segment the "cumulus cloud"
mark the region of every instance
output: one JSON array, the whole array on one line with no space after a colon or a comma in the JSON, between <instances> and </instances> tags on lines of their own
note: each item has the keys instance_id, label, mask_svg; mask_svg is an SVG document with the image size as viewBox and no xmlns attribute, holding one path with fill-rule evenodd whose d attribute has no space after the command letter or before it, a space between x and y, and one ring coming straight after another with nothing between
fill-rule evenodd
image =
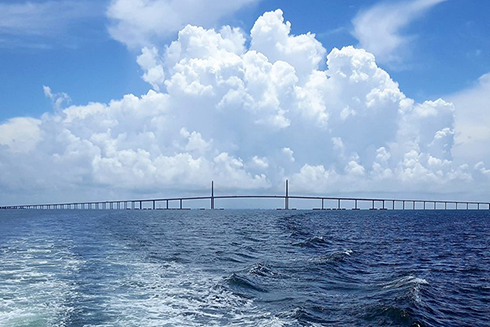
<instances>
[{"instance_id":1,"label":"cumulus cloud","mask_svg":"<svg viewBox=\"0 0 490 327\"><path fill-rule=\"evenodd\" d=\"M0 126L0 145L7 146L10 151L15 152L27 153L33 150L41 138L41 132L39 126L42 122L40 120L28 117L17 117L9 120Z\"/></svg>"},{"instance_id":2,"label":"cumulus cloud","mask_svg":"<svg viewBox=\"0 0 490 327\"><path fill-rule=\"evenodd\" d=\"M142 77L144 81L149 82L155 90L159 91L165 80L165 75L161 60L159 56L158 49L154 48L150 48L144 47L142 50L142 54L137 57L137 62L145 73Z\"/></svg>"},{"instance_id":3,"label":"cumulus cloud","mask_svg":"<svg viewBox=\"0 0 490 327\"><path fill-rule=\"evenodd\" d=\"M402 58L402 52L406 52L408 43L415 37L401 34L401 30L406 27L414 20L421 16L436 5L447 0L420 0L408 1L389 2L381 2L366 10L359 12L352 22L354 27L353 34L359 41L360 46L375 55L378 61L385 62L400 61Z\"/></svg>"},{"instance_id":4,"label":"cumulus cloud","mask_svg":"<svg viewBox=\"0 0 490 327\"><path fill-rule=\"evenodd\" d=\"M288 21L284 22L283 13L280 9L275 11L266 13L256 21L251 31L251 50L255 50L265 55L270 62L284 61L293 67L297 76L301 77L305 75L309 75L313 70L317 70L325 55L326 51L321 44L315 39L315 35L310 33L296 36L291 35L291 23Z\"/></svg>"},{"instance_id":5,"label":"cumulus cloud","mask_svg":"<svg viewBox=\"0 0 490 327\"><path fill-rule=\"evenodd\" d=\"M220 0L209 1L197 0L112 0L107 10L107 15L111 21L109 31L112 37L132 48L136 47L153 45L155 41L159 43L163 37L167 37L178 31L188 24L198 25L210 27L217 23L219 19L235 12L245 6L258 2L260 0L236 0L232 1Z\"/></svg>"},{"instance_id":6,"label":"cumulus cloud","mask_svg":"<svg viewBox=\"0 0 490 327\"><path fill-rule=\"evenodd\" d=\"M137 61L145 71L143 78L154 88L142 96L128 95L105 104L70 105L62 101L59 108L37 120L19 118L0 125L1 190L6 199L15 199L20 190L50 188L44 194L68 200L74 189L86 196L118 197L137 194L162 194L166 192L203 191L213 179L222 192L252 190L256 192L272 192L281 189L285 178L289 178L295 193L320 193L433 192L462 191L477 186L487 189L489 173L482 158L471 165L454 157L455 117L457 110L453 104L441 99L429 100L419 103L405 96L386 71L378 67L374 54L353 47L333 48L326 57L326 70L319 65L326 52L312 34L293 36L281 10L260 16L250 34L250 47L245 46L246 37L241 30L229 27L216 30L188 25L179 32L176 40L164 48L144 48ZM56 95L45 86L46 96L52 99L55 107L63 93ZM29 126L20 134L16 134L17 126Z\"/></svg>"}]
</instances>

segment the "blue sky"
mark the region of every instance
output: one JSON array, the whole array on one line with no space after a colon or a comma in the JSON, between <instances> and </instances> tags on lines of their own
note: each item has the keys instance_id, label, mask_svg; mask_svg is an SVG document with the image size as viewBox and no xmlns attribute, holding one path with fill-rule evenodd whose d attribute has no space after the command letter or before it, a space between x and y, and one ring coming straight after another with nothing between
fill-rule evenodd
<instances>
[{"instance_id":1,"label":"blue sky","mask_svg":"<svg viewBox=\"0 0 490 327\"><path fill-rule=\"evenodd\" d=\"M490 103L490 37L489 2L446 0L370 1L342 0L278 1L256 0L216 1L128 0L96 1L55 0L5 1L0 1L0 168L0 195L13 204L27 199L40 201L127 197L156 194L207 189L212 178L229 191L271 192L282 189L284 178L289 178L296 191L306 193L423 195L434 198L485 198L490 186L490 117L487 113Z\"/></svg>"},{"instance_id":2,"label":"blue sky","mask_svg":"<svg viewBox=\"0 0 490 327\"><path fill-rule=\"evenodd\" d=\"M134 58L137 53L111 38L107 31L108 21L105 15L108 1L80 1L89 13L72 18L68 24L57 17L56 10L46 19L53 18L52 26L36 34L31 33L28 26L14 30L4 26L0 27L0 91L2 97L0 104L0 120L16 116L28 115L39 116L50 109L51 105L44 96L42 85L48 85L54 90L68 93L74 104L82 104L92 101L105 102L128 93L141 94L146 92L149 86L140 79L141 71ZM405 93L415 99L435 98L447 95L470 86L482 75L490 71L490 39L487 34L490 29L488 14L490 6L488 1L463 1L449 0L435 6L401 30L400 34L412 37L406 58L401 62L386 66L394 80L398 82ZM292 33L297 34L312 32L327 50L336 47L360 44L352 34L353 28L352 20L359 13L381 2L369 0L365 1L347 0L272 1L268 0L248 5L232 15L222 18L215 26L230 24L249 31L256 19L264 12L281 8L287 19L293 23ZM0 4L21 6L27 2L15 0L10 1L2 0ZM175 37L174 33L163 39L162 43L170 42ZM42 0L34 0L29 3L47 3ZM54 3L62 3L67 1L50 1Z\"/></svg>"}]
</instances>

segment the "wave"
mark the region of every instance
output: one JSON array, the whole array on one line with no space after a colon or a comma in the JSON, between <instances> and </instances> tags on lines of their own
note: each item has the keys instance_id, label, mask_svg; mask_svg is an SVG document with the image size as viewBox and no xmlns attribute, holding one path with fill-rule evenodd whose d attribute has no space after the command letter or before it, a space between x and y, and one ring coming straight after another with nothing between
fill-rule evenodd
<instances>
[{"instance_id":1,"label":"wave","mask_svg":"<svg viewBox=\"0 0 490 327\"><path fill-rule=\"evenodd\" d=\"M271 268L266 265L261 263L256 263L258 264L254 264L249 270L249 273L253 275L255 275L263 277L271 277L276 276L279 274L275 272Z\"/></svg>"},{"instance_id":2,"label":"wave","mask_svg":"<svg viewBox=\"0 0 490 327\"><path fill-rule=\"evenodd\" d=\"M328 313L330 310L324 307L314 305L310 306L301 306L295 308L286 315L293 317L296 321L300 322L301 326L313 326L311 327L330 325L336 325L339 323L333 319L329 319Z\"/></svg>"},{"instance_id":3,"label":"wave","mask_svg":"<svg viewBox=\"0 0 490 327\"><path fill-rule=\"evenodd\" d=\"M385 283L381 283L382 288L388 290L394 290L399 292L406 296L410 297L417 302L421 302L420 292L421 286L425 285L429 285L428 281L422 278L414 277L416 276L409 276L401 277Z\"/></svg>"},{"instance_id":4,"label":"wave","mask_svg":"<svg viewBox=\"0 0 490 327\"><path fill-rule=\"evenodd\" d=\"M321 263L336 263L343 262L352 255L353 251L350 249L346 249L344 250L340 250L331 252L318 258L317 261Z\"/></svg>"},{"instance_id":5,"label":"wave","mask_svg":"<svg viewBox=\"0 0 490 327\"><path fill-rule=\"evenodd\" d=\"M302 241L296 242L291 245L295 246L313 248L324 247L332 244L332 242L322 236L315 236L306 239Z\"/></svg>"},{"instance_id":6,"label":"wave","mask_svg":"<svg viewBox=\"0 0 490 327\"><path fill-rule=\"evenodd\" d=\"M421 327L425 326L423 323L414 317L409 308L402 308L394 306L384 305L381 304L376 306L369 306L364 309L364 313L362 317L366 322L370 322L369 325L384 326L393 326L391 325L400 326Z\"/></svg>"},{"instance_id":7,"label":"wave","mask_svg":"<svg viewBox=\"0 0 490 327\"><path fill-rule=\"evenodd\" d=\"M428 281L426 279L420 278L410 275L408 276L400 277L388 282L379 284L384 288L398 288L403 287L408 285L412 286L425 285L429 285Z\"/></svg>"},{"instance_id":8,"label":"wave","mask_svg":"<svg viewBox=\"0 0 490 327\"><path fill-rule=\"evenodd\" d=\"M365 290L362 301L366 301L368 304L359 309L361 319L375 325L419 326L424 326L424 316L423 312L427 309L424 299L420 292L431 285L426 279L410 275L395 278L384 282L371 284Z\"/></svg>"},{"instance_id":9,"label":"wave","mask_svg":"<svg viewBox=\"0 0 490 327\"><path fill-rule=\"evenodd\" d=\"M263 287L261 286L255 281L246 277L233 273L232 275L225 279L228 286L239 294L246 295L249 291L265 293L268 291Z\"/></svg>"}]
</instances>

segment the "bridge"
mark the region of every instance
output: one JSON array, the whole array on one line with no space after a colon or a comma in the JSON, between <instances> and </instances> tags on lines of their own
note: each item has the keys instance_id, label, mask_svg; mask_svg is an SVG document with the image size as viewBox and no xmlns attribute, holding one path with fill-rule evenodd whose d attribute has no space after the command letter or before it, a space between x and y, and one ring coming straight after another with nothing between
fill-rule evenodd
<instances>
[{"instance_id":1,"label":"bridge","mask_svg":"<svg viewBox=\"0 0 490 327\"><path fill-rule=\"evenodd\" d=\"M211 183L211 194L207 196L178 197L124 200L58 203L36 204L0 206L0 209L91 209L148 210L190 210L184 206L184 202L200 200L210 200L210 209L215 209L215 201L222 199L280 199L284 200L284 207L277 208L283 210L295 210L295 208L290 208L290 200L294 199L301 200L317 200L318 206L311 209L316 210L348 210L342 206L348 203L354 206L350 210L361 210L360 204L364 204L370 210L414 210L418 209L423 210L481 210L483 209L490 210L490 202L433 200L413 199L373 198L349 197L321 196L301 196L289 194L289 183L286 179L285 194L281 195L214 195L214 182ZM330 203L334 202L335 206L329 207L325 206L326 202ZM177 206L169 206L174 204L177 203Z\"/></svg>"}]
</instances>

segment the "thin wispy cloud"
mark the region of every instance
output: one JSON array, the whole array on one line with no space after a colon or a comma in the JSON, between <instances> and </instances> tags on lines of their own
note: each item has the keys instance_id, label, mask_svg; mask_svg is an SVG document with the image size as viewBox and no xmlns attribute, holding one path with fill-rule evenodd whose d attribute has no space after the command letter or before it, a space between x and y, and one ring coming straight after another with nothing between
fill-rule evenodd
<instances>
[{"instance_id":1,"label":"thin wispy cloud","mask_svg":"<svg viewBox=\"0 0 490 327\"><path fill-rule=\"evenodd\" d=\"M40 48L36 45L42 44L41 48L48 47L42 41L42 39L54 39L66 37L70 32L70 28L76 25L81 24L87 19L91 19L103 15L103 5L91 2L73 1L68 1L23 2L4 4L0 4L0 36L4 46L17 47L31 47Z\"/></svg>"},{"instance_id":2,"label":"thin wispy cloud","mask_svg":"<svg viewBox=\"0 0 490 327\"><path fill-rule=\"evenodd\" d=\"M349 32L349 31L346 27L342 26L339 27L319 33L315 33L315 34L318 38L322 38L327 37L338 34L344 33L348 34Z\"/></svg>"},{"instance_id":3,"label":"thin wispy cloud","mask_svg":"<svg viewBox=\"0 0 490 327\"><path fill-rule=\"evenodd\" d=\"M376 55L377 62L399 62L403 60L403 54L407 49L407 45L414 39L415 35L403 35L402 30L408 26L415 20L423 15L432 8L447 0L417 0L413 1L382 2L366 10L361 11L353 20L353 36L357 38L361 47Z\"/></svg>"}]
</instances>

